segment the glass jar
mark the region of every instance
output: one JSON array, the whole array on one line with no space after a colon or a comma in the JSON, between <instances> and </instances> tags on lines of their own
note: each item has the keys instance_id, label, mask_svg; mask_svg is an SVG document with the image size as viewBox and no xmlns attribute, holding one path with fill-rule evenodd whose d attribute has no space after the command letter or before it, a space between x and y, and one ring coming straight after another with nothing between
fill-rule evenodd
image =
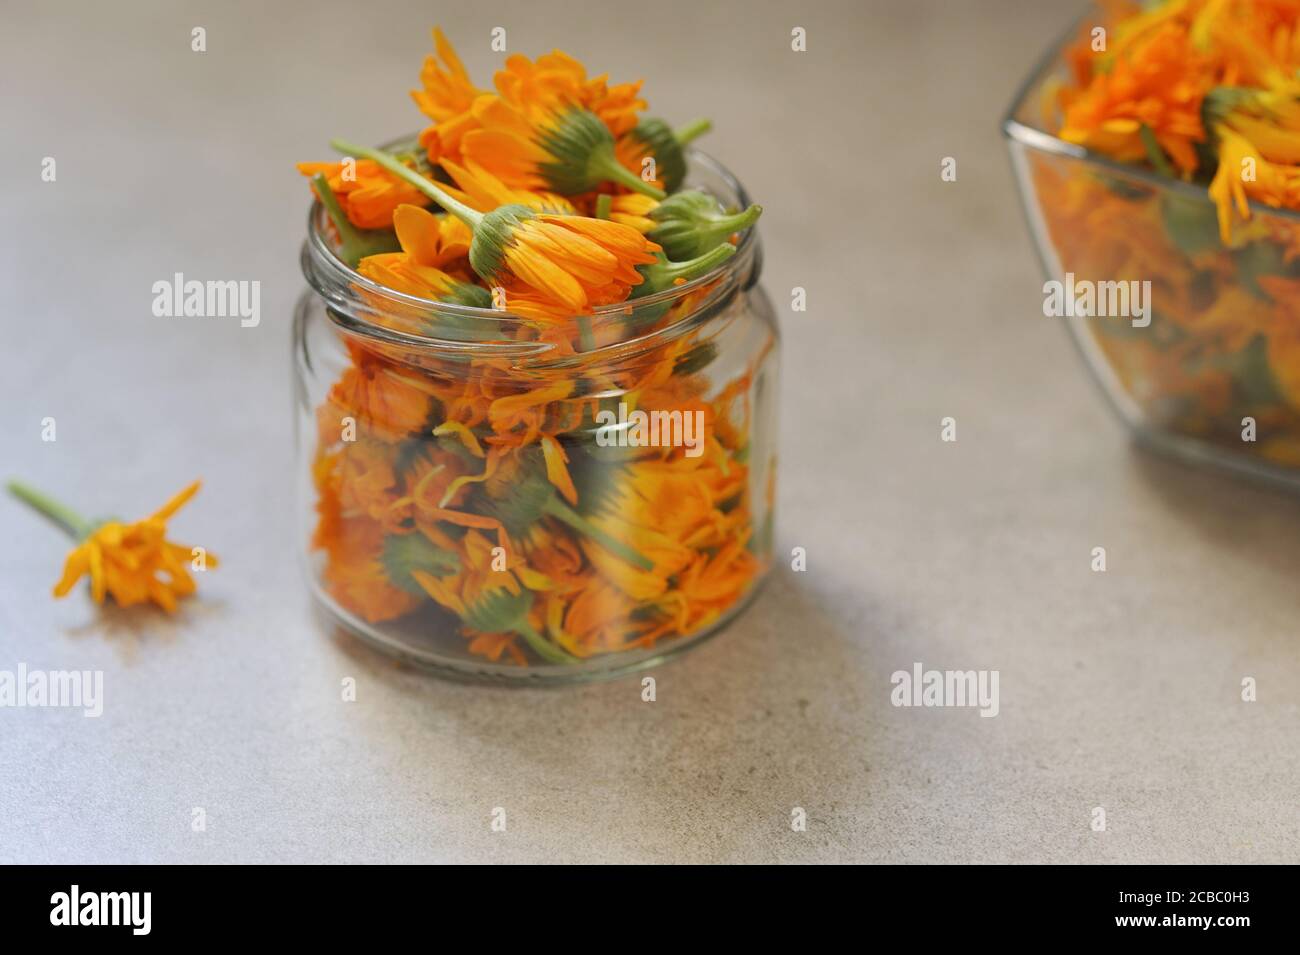
<instances>
[{"instance_id":1,"label":"glass jar","mask_svg":"<svg viewBox=\"0 0 1300 955\"><path fill-rule=\"evenodd\" d=\"M1077 24L1051 49L1018 94L1003 124L1032 235L1048 278L1067 290L1087 284L1100 294L1146 292L1145 316L1093 317L1076 313L1063 319L1093 376L1121 418L1145 444L1197 461L1300 487L1300 214L1251 202L1251 220L1226 243L1220 235L1215 207L1204 185L1186 182L1104 156L1058 138L1054 94L1070 71L1065 50L1081 29ZM1105 21L1096 10L1080 20L1080 26Z\"/></svg>"},{"instance_id":2,"label":"glass jar","mask_svg":"<svg viewBox=\"0 0 1300 955\"><path fill-rule=\"evenodd\" d=\"M761 250L754 228L739 235L736 254L714 272L669 290L574 317L568 325L543 329L507 312L428 301L376 285L337 259L320 203L311 210L301 264L310 287L297 304L293 331L300 545L313 595L344 627L380 649L441 673L506 682L574 681L611 676L650 666L703 640L735 617L755 594L771 564L776 447L777 329L771 304L758 284ZM744 189L725 169L698 151L691 151L687 184L740 209L750 204Z\"/></svg>"}]
</instances>

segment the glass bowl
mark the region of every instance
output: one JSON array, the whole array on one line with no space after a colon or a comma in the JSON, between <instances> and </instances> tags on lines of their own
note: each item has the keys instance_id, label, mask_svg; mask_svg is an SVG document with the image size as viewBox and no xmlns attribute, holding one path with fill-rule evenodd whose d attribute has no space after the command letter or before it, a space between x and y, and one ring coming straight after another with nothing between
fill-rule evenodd
<instances>
[{"instance_id":1,"label":"glass bowl","mask_svg":"<svg viewBox=\"0 0 1300 955\"><path fill-rule=\"evenodd\" d=\"M1096 292L1092 303L1061 317L1107 401L1142 442L1182 457L1300 488L1300 215L1251 202L1250 219L1226 245L1220 236L1215 206L1203 184L1185 182L1103 156L1053 135L1059 123L1051 94L1068 71L1066 51L1082 27L1103 21L1095 9L1065 32L1023 84L1002 124L1031 234L1048 280L1044 287L1044 314L1060 314L1071 290Z\"/></svg>"}]
</instances>

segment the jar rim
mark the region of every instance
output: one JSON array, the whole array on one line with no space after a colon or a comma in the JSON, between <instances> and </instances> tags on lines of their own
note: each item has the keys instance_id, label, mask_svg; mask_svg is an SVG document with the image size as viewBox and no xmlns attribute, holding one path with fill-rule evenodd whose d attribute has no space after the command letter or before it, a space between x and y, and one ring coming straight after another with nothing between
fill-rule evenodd
<instances>
[{"instance_id":1,"label":"jar rim","mask_svg":"<svg viewBox=\"0 0 1300 955\"><path fill-rule=\"evenodd\" d=\"M373 320L366 313L386 314L389 308L359 307L363 299L391 306L391 311L445 316L449 319L497 323L504 336L513 326L536 327L536 322L504 309L482 308L409 295L366 277L337 257L323 227L327 217L318 198L314 200L308 213L306 238L301 250L301 267L310 287L328 303L331 319L355 333L407 346L432 346L459 351L530 352L552 349L549 343L525 340L462 341L439 337L436 324L429 333L400 331ZM669 305L722 279L732 292L742 285L741 275L758 261L757 225L740 232L735 254L709 273L635 300L635 308ZM696 166L720 180L740 209L751 204L750 196L741 183L726 167L702 150L687 146L686 157L689 166ZM583 316L591 321L593 330L608 326L627 317L629 301L597 306ZM711 300L682 318L688 319L715 304ZM757 278L752 274L742 283L747 289ZM384 149L409 141L409 137L385 145Z\"/></svg>"}]
</instances>

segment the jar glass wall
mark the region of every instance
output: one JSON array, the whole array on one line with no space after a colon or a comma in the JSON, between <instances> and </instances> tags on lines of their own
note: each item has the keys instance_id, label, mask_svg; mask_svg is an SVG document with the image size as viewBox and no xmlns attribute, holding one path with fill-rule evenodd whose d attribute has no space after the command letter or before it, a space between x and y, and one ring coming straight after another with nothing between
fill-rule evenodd
<instances>
[{"instance_id":1,"label":"jar glass wall","mask_svg":"<svg viewBox=\"0 0 1300 955\"><path fill-rule=\"evenodd\" d=\"M298 304L293 327L301 554L315 597L345 627L382 649L444 673L507 681L582 680L640 669L699 642L727 623L754 595L770 566L776 453L777 330L770 304L757 283L762 255L754 228L740 235L736 254L715 272L672 289L545 327L513 314L417 299L371 283L336 258L320 206L312 208L302 262L310 287ZM717 163L694 151L687 183L741 209L749 202L742 187Z\"/></svg>"}]
</instances>

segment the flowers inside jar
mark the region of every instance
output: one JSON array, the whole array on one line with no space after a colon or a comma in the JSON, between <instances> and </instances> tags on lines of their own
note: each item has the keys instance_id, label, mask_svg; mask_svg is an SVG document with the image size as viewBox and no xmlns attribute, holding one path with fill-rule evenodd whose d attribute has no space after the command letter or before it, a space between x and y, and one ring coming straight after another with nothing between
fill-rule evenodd
<instances>
[{"instance_id":1,"label":"flowers inside jar","mask_svg":"<svg viewBox=\"0 0 1300 955\"><path fill-rule=\"evenodd\" d=\"M333 262L310 261L307 274L342 276L334 285L312 280L334 325L340 367L314 402L309 448L313 582L331 609L364 636L399 625L436 644L451 631L475 666L441 643L429 656L438 665L462 670L553 666L576 671L598 659L652 660L663 643L706 635L741 609L770 564L774 461L770 407L776 336L771 323L745 304L757 275L756 204L727 207L711 192L689 187L691 141L710 128L703 120L675 130L661 120L643 117L640 84L609 84L563 53L508 57L491 91L477 88L447 40L435 29L436 56L427 60L412 98L433 123L416 138L379 149L334 139L340 162L300 164L320 204Z\"/></svg>"}]
</instances>

